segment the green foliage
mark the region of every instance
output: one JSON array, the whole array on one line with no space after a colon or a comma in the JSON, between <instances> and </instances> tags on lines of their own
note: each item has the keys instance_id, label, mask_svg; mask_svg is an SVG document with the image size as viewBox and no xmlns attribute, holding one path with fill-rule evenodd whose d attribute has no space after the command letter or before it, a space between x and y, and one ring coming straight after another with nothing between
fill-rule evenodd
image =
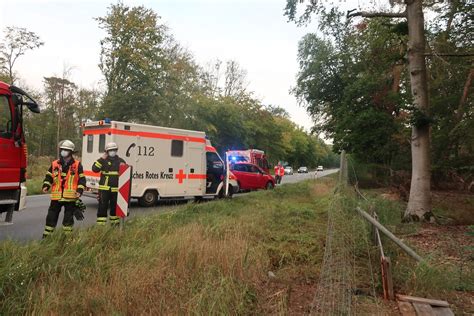
<instances>
[{"instance_id":1,"label":"green foliage","mask_svg":"<svg viewBox=\"0 0 474 316\"><path fill-rule=\"evenodd\" d=\"M195 63L192 55L175 42L167 29L160 24L158 14L141 6L132 8L121 3L111 6L107 15L98 19L100 27L106 31L107 35L101 42L101 69L106 79L107 87L101 110L103 115L115 119L165 126L206 131L214 146L222 153L230 149L258 148L266 151L273 163L282 160L298 165L307 165L311 167L323 162L332 163L333 156L327 146L315 137L305 132L289 120L286 112L277 106L267 107L246 90L246 71L235 61L227 61L223 70L220 60L211 69L205 70ZM218 78L224 78L224 82L220 82Z\"/></svg>"},{"instance_id":2,"label":"green foliage","mask_svg":"<svg viewBox=\"0 0 474 316\"><path fill-rule=\"evenodd\" d=\"M333 42L321 39L315 34L308 34L300 41L299 50L300 72L298 76L295 94L318 123L315 129L323 131L334 139L336 150L344 149L367 161L382 163L390 162L400 147L407 146L403 140L404 127L398 118L406 97L397 90L391 91L394 79L392 75L401 59L398 49L391 47L405 41L398 36L389 32L391 25L382 20L375 20L358 27L349 27L342 42ZM384 56L380 56L380 52L390 49Z\"/></svg>"},{"instance_id":3,"label":"green foliage","mask_svg":"<svg viewBox=\"0 0 474 316\"><path fill-rule=\"evenodd\" d=\"M218 151L222 153L229 149L244 149L253 148L265 150L272 163L286 161L295 167L302 165L313 167L321 164L327 167L337 166L337 155L333 153L331 148L315 135L308 133L290 120L287 112L281 106L264 104L247 89L246 71L235 61L217 62L208 69L197 64L193 55L176 42L170 32L162 23L157 13L143 6L130 6L120 3L111 5L106 15L96 19L105 36L101 41L100 68L105 78L106 90L102 93L96 90L82 88L68 78L69 71L65 69L62 77L44 77L43 92L36 92L24 87L42 104L42 114L36 115L24 111L25 135L30 153L34 156L57 156L57 143L63 139L71 139L76 145L77 151L81 152L82 138L81 123L87 120L94 120L103 118L170 127L205 131Z\"/></svg>"},{"instance_id":4,"label":"green foliage","mask_svg":"<svg viewBox=\"0 0 474 316\"><path fill-rule=\"evenodd\" d=\"M345 149L363 162L382 164L390 168L410 170L410 160L405 157L409 152L410 126L431 126L432 143L431 152L436 177L447 179L447 174L455 172L460 178L471 179L473 174L466 169L474 159L474 129L472 87L474 72L472 68L472 57L441 56L444 54L468 53L472 47L472 32L466 31L472 23L473 4L465 1L455 1L433 4L427 7L436 17L428 20L427 44L432 55L427 58L431 108L428 112L420 112L413 107L406 61L407 41L407 22L383 18L362 19L357 18L347 19L338 9L317 1L301 6L298 1L288 0L285 12L289 19L299 24L310 22L313 15L318 15L318 27L322 34L306 34L299 43L298 56L300 68L294 93L317 123L314 130L323 131L333 139L336 150Z\"/></svg>"}]
</instances>

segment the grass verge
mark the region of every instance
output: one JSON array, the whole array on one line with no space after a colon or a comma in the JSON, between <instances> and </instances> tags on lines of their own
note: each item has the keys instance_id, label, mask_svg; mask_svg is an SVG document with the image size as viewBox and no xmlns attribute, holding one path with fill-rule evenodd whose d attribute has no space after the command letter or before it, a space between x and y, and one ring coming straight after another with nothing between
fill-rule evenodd
<instances>
[{"instance_id":1,"label":"grass verge","mask_svg":"<svg viewBox=\"0 0 474 316\"><path fill-rule=\"evenodd\" d=\"M46 240L23 245L10 241L0 243L0 314L207 314L253 314L298 313L302 301L311 301L315 282L322 259L327 220L325 211L330 199L333 179L322 179L317 181L282 186L272 191L257 192L228 201L185 205L174 212L138 218L128 221L124 231L97 227L77 232L67 237L59 233Z\"/></svg>"}]
</instances>

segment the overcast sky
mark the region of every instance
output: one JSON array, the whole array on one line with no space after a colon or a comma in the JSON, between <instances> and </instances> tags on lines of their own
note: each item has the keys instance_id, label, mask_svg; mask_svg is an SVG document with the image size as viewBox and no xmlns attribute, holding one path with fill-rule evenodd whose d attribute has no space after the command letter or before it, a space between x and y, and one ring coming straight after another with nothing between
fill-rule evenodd
<instances>
[{"instance_id":1,"label":"overcast sky","mask_svg":"<svg viewBox=\"0 0 474 316\"><path fill-rule=\"evenodd\" d=\"M294 97L289 92L295 81L297 70L297 42L309 30L305 28L299 28L293 23L288 23L283 15L285 0L168 0L142 1L122 0L129 5L144 5L158 13L179 42L194 54L198 63L203 65L217 58L223 60L236 59L248 73L249 89L255 92L257 97L267 104L280 105L290 113L292 120L308 129L312 126L311 120L303 108L299 107ZM100 83L103 77L98 67L100 48L99 40L104 37L104 32L99 29L94 17L104 16L111 1L97 0L74 1L70 0L0 0L0 29L10 26L24 27L37 33L46 44L40 49L30 52L19 60L16 70L28 85L40 90L43 76L61 75L65 65L73 68L71 79L81 86L90 88Z\"/></svg>"}]
</instances>

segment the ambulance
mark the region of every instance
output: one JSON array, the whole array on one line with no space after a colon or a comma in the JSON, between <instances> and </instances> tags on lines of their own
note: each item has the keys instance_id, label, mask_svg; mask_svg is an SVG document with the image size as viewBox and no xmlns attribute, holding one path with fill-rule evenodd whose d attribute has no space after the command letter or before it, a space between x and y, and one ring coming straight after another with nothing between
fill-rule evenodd
<instances>
[{"instance_id":1,"label":"ambulance","mask_svg":"<svg viewBox=\"0 0 474 316\"><path fill-rule=\"evenodd\" d=\"M118 155L133 167L131 197L138 199L140 206L154 206L158 199L186 199L191 198L200 199L208 197L221 197L225 195L225 183L228 176L228 196L239 190L235 176L230 172L226 175L225 164L206 136L205 132L177 129L124 122L105 120L83 123L82 162L87 181L86 193L97 193L100 174L92 172L92 164L103 155L105 146L109 142L116 142L119 148Z\"/></svg>"}]
</instances>

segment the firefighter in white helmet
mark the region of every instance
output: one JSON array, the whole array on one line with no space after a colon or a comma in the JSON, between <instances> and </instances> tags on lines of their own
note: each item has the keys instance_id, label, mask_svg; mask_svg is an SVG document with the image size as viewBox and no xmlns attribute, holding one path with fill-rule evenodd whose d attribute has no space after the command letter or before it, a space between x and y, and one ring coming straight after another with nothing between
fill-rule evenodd
<instances>
[{"instance_id":1,"label":"firefighter in white helmet","mask_svg":"<svg viewBox=\"0 0 474 316\"><path fill-rule=\"evenodd\" d=\"M117 155L118 148L117 144L113 142L108 142L105 147L105 154L93 164L92 169L95 172L100 172L99 191L99 205L97 215L97 225L105 225L107 221L107 212L110 206L109 221L114 226L119 224L119 218L116 214L117 197L118 193L119 171L119 165L127 163Z\"/></svg>"},{"instance_id":2,"label":"firefighter in white helmet","mask_svg":"<svg viewBox=\"0 0 474 316\"><path fill-rule=\"evenodd\" d=\"M51 234L56 227L60 211L64 205L63 231L67 233L71 233L74 222L74 216L79 219L77 214L75 214L77 201L82 194L86 184L86 179L83 173L83 168L80 162L74 159L72 155L75 149L74 143L69 140L65 140L60 143L60 158L53 161L46 174L43 184L42 191L45 193L51 189L51 202L46 219L46 226L43 234L43 238Z\"/></svg>"}]
</instances>

